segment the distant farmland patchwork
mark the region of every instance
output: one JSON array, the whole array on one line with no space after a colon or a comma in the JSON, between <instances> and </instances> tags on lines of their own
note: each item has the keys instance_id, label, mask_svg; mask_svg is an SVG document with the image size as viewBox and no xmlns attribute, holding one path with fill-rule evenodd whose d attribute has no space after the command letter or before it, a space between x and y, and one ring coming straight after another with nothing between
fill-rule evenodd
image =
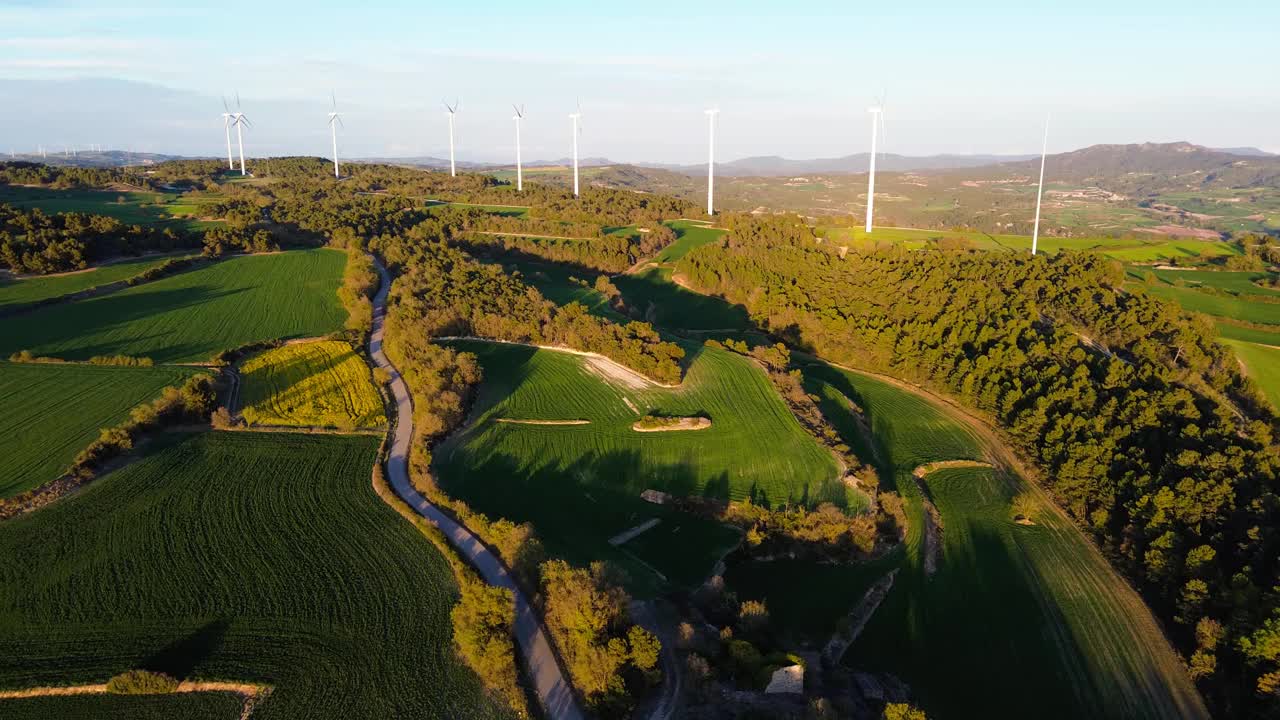
<instances>
[{"instance_id":1,"label":"distant farmland patchwork","mask_svg":"<svg viewBox=\"0 0 1280 720\"><path fill-rule=\"evenodd\" d=\"M345 341L322 340L313 342L290 344L263 352L245 361L240 368L242 379L240 394L243 417L249 424L287 426L376 427L385 424L382 400L372 383L368 366Z\"/></svg>"},{"instance_id":2,"label":"distant farmland patchwork","mask_svg":"<svg viewBox=\"0 0 1280 720\"><path fill-rule=\"evenodd\" d=\"M509 713L486 697L478 679L454 656L448 613L458 594L450 568L428 540L376 496L369 483L378 438L241 432L169 433L148 455L50 507L0 525L0 689L102 682L125 669L142 667L186 678L263 683L275 689L254 713L254 718L439 718L507 718ZM0 716L12 716L1 699Z\"/></svg>"},{"instance_id":3,"label":"distant farmland patchwork","mask_svg":"<svg viewBox=\"0 0 1280 720\"><path fill-rule=\"evenodd\" d=\"M192 368L170 367L141 368L68 365L21 364L0 362L0 497L11 496L57 478L71 463L80 451L98 437L100 429L119 424L134 406L154 399L165 386L178 385L198 370Z\"/></svg>"},{"instance_id":4,"label":"distant farmland patchwork","mask_svg":"<svg viewBox=\"0 0 1280 720\"><path fill-rule=\"evenodd\" d=\"M150 357L159 363L205 361L220 351L267 339L317 336L341 329L346 316L335 294L346 259L341 252L319 249L233 258L108 295L53 306L22 315L0 319L0 353L7 355L25 348L39 354L83 361L91 356L120 354Z\"/></svg>"}]
</instances>

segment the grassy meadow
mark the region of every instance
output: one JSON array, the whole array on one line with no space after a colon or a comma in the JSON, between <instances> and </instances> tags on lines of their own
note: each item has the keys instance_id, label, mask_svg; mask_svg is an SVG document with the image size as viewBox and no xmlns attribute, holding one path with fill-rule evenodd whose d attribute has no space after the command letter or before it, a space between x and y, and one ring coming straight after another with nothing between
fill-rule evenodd
<instances>
[{"instance_id":1,"label":"grassy meadow","mask_svg":"<svg viewBox=\"0 0 1280 720\"><path fill-rule=\"evenodd\" d=\"M28 349L37 355L83 360L93 356L120 354L149 357L160 363L205 361L218 352L260 340L319 336L342 328L346 315L335 294L346 262L344 253L323 249L236 257L107 295L48 307L18 316L0 319L0 355Z\"/></svg>"},{"instance_id":2,"label":"grassy meadow","mask_svg":"<svg viewBox=\"0 0 1280 720\"><path fill-rule=\"evenodd\" d=\"M81 271L45 276L27 277L15 279L7 275L0 275L0 313L17 306L25 305L125 280L162 264L175 256L160 257L141 257L98 266Z\"/></svg>"},{"instance_id":3,"label":"grassy meadow","mask_svg":"<svg viewBox=\"0 0 1280 720\"><path fill-rule=\"evenodd\" d=\"M346 341L321 340L286 345L268 350L244 361L240 368L241 378L240 400L244 419L251 425L286 426L317 426L371 428L386 425L382 399L373 385L369 368Z\"/></svg>"},{"instance_id":4,"label":"grassy meadow","mask_svg":"<svg viewBox=\"0 0 1280 720\"><path fill-rule=\"evenodd\" d=\"M76 365L27 364L0 362L0 497L12 496L58 478L81 451L97 438L101 428L113 426L126 419L133 407L158 397L163 387L179 385L197 371L191 368L171 367L138 368Z\"/></svg>"},{"instance_id":5,"label":"grassy meadow","mask_svg":"<svg viewBox=\"0 0 1280 720\"><path fill-rule=\"evenodd\" d=\"M903 549L867 567L813 568L797 563L744 564L731 569L727 580L745 598L764 598L779 624L818 639L828 634L874 580L893 566L901 567L893 589L844 660L853 668L891 672L908 682L931 717L1024 718L1031 707L1039 718L1144 718L1205 717L1204 706L1149 611L1065 517L1051 507L1046 496L1012 475L983 468L938 469L924 480L944 526L939 570L931 579L924 574L921 497L911 476L912 468L931 461L983 458L990 452L985 440L921 396L874 378L815 364L806 374L810 389L821 396L824 409L863 457L878 457L884 487L898 489L908 501L911 529ZM1042 506L1031 527L1015 523L1010 500L1018 492L1033 492ZM848 436L858 426L849 411L851 401L863 409L872 437ZM964 708L964 714L946 713L945 708Z\"/></svg>"},{"instance_id":6,"label":"grassy meadow","mask_svg":"<svg viewBox=\"0 0 1280 720\"><path fill-rule=\"evenodd\" d=\"M290 718L506 718L509 713L487 697L477 677L459 662L452 647L449 612L458 595L449 566L427 539L376 496L369 483L378 437L235 432L164 435L148 455L49 507L0 525L0 689L101 682L128 668L164 671L177 677L271 684L275 691L253 712L255 720ZM9 717L4 701L0 701L0 716Z\"/></svg>"},{"instance_id":7,"label":"grassy meadow","mask_svg":"<svg viewBox=\"0 0 1280 720\"><path fill-rule=\"evenodd\" d=\"M581 356L517 346L468 342L454 345L478 355L485 373L469 426L435 451L436 466L446 490L484 512L518 521L532 521L551 550L580 563L605 557L626 567L638 587L653 589L661 580L635 560L639 556L673 582L701 580L734 537L732 531L671 514L639 498L642 490L655 489L681 496L704 496L723 501L749 497L772 504L830 500L857 508L866 500L850 493L837 481L835 460L800 428L761 370L746 359L721 350L697 349L681 388L633 386L607 377ZM637 433L630 426L643 414L710 417L713 427L700 431ZM652 517L664 518L662 524L615 551L605 540ZM510 420L560 421L587 420L589 425L520 425ZM658 552L665 543L681 552Z\"/></svg>"},{"instance_id":8,"label":"grassy meadow","mask_svg":"<svg viewBox=\"0 0 1280 720\"><path fill-rule=\"evenodd\" d=\"M725 231L711 227L704 223L686 220L679 220L667 223L677 234L677 240L665 248L654 258L655 262L662 264L669 264L677 262L690 252L700 247L717 241L724 235Z\"/></svg>"},{"instance_id":9,"label":"grassy meadow","mask_svg":"<svg viewBox=\"0 0 1280 720\"><path fill-rule=\"evenodd\" d=\"M1224 339L1223 342L1230 346L1244 366L1245 373L1256 382L1275 408L1280 409L1280 348L1238 340Z\"/></svg>"}]
</instances>

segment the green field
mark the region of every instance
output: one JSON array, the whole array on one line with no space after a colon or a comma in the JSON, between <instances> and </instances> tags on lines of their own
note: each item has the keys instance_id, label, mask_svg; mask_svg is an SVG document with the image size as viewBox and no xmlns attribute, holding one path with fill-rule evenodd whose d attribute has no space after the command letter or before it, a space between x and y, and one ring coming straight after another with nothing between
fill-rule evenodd
<instances>
[{"instance_id":1,"label":"green field","mask_svg":"<svg viewBox=\"0 0 1280 720\"><path fill-rule=\"evenodd\" d=\"M904 550L889 556L877 570L901 563L895 586L844 660L857 669L891 672L908 682L930 717L1012 718L1033 715L1046 718L1157 718L1206 716L1195 690L1146 607L1062 514L1046 509L1031 527L1012 523L1011 495L1026 487L1022 480L983 468L938 470L927 477L928 489L944 524L939 572L929 579L923 569L920 497L910 476L911 469L928 461L983 458L985 442L923 398L870 377L816 365L806 374L811 388L822 394L824 409L836 416L848 397L864 410L874 438L855 443L860 454L878 450L883 485L898 488L909 501L911 528ZM774 563L767 567L749 563L732 569L727 580L744 598L764 597L777 624L823 637L879 574L865 567L811 569L800 564ZM853 426L848 417L837 423L843 435Z\"/></svg>"},{"instance_id":2,"label":"green field","mask_svg":"<svg viewBox=\"0 0 1280 720\"><path fill-rule=\"evenodd\" d=\"M59 503L0 525L0 688L101 682L128 668L147 668L180 677L268 684L275 689L254 713L255 720L290 718L502 718L510 715L487 699L478 679L455 658L448 614L458 594L450 568L428 540L375 495L369 482L378 437L235 432L166 435L146 457L109 475Z\"/></svg>"},{"instance_id":3,"label":"green field","mask_svg":"<svg viewBox=\"0 0 1280 720\"><path fill-rule=\"evenodd\" d=\"M1143 286L1150 294L1175 302L1186 310L1250 323L1280 326L1280 303L1259 302L1229 294L1219 294L1206 292L1189 287L1178 287L1161 283ZM1264 293L1260 289L1258 295Z\"/></svg>"},{"instance_id":4,"label":"green field","mask_svg":"<svg viewBox=\"0 0 1280 720\"><path fill-rule=\"evenodd\" d=\"M1235 324L1218 318L1215 323L1219 336L1227 340L1234 340L1265 345L1280 346L1280 326L1271 331L1263 327L1253 327Z\"/></svg>"},{"instance_id":5,"label":"green field","mask_svg":"<svg viewBox=\"0 0 1280 720\"><path fill-rule=\"evenodd\" d=\"M329 426L359 428L381 427L386 423L382 399L372 382L369 368L345 341L322 340L311 342L290 344L263 352L245 361L239 369L242 377L240 397L244 419L251 425L292 426Z\"/></svg>"},{"instance_id":6,"label":"green field","mask_svg":"<svg viewBox=\"0 0 1280 720\"><path fill-rule=\"evenodd\" d=\"M625 545L671 580L700 580L733 537L733 532L672 515L638 497L648 488L683 496L705 496L720 500L740 500L750 495L770 504L831 501L860 508L866 499L848 493L837 480L835 460L800 428L761 370L746 359L721 350L698 349L681 389L629 387L603 377L580 356L517 346L467 342L456 345L479 355L485 375L472 415L474 423L435 451L436 465L445 488L480 511L518 521L532 521L551 550L578 563L605 557L626 567L640 590L652 590L658 578L604 542L609 538L652 517L665 517L663 524ZM636 433L630 424L649 412L678 416L706 415L713 427L693 432ZM497 422L498 418L526 420L590 420L586 425L527 425ZM683 549L678 553L657 552L665 541Z\"/></svg>"},{"instance_id":7,"label":"green field","mask_svg":"<svg viewBox=\"0 0 1280 720\"><path fill-rule=\"evenodd\" d=\"M7 276L0 276L0 313L12 307L46 300L127 279L166 262L172 257L144 257L103 265L82 271L49 276L11 279Z\"/></svg>"},{"instance_id":8,"label":"green field","mask_svg":"<svg viewBox=\"0 0 1280 720\"><path fill-rule=\"evenodd\" d=\"M149 225L153 224L194 229L208 224L184 216L200 214L199 204L177 193L75 189L56 189L7 185L0 184L0 203L25 208L38 208L49 214L75 212L97 214L113 217L127 224ZM200 203L210 202L209 196L200 198Z\"/></svg>"},{"instance_id":9,"label":"green field","mask_svg":"<svg viewBox=\"0 0 1280 720\"><path fill-rule=\"evenodd\" d=\"M700 247L717 241L724 235L725 231L709 227L702 223L684 220L680 220L667 223L677 234L677 240L665 248L654 258L655 262L662 264L677 262L690 252Z\"/></svg>"},{"instance_id":10,"label":"green field","mask_svg":"<svg viewBox=\"0 0 1280 720\"><path fill-rule=\"evenodd\" d=\"M1275 408L1280 409L1280 348L1223 338L1224 343L1230 346L1244 365L1246 374L1255 381Z\"/></svg>"},{"instance_id":11,"label":"green field","mask_svg":"<svg viewBox=\"0 0 1280 720\"><path fill-rule=\"evenodd\" d=\"M7 720L240 720L243 704L241 697L232 693L217 692L158 695L101 695L59 696L23 699L0 700L0 711Z\"/></svg>"},{"instance_id":12,"label":"green field","mask_svg":"<svg viewBox=\"0 0 1280 720\"><path fill-rule=\"evenodd\" d=\"M1271 296L1280 296L1280 290L1260 284L1274 279L1276 274L1263 272L1221 271L1215 270L1173 270L1138 267L1129 269L1129 275L1143 281L1148 272L1164 284L1189 288L1214 288L1230 293L1247 295L1251 294Z\"/></svg>"},{"instance_id":13,"label":"green field","mask_svg":"<svg viewBox=\"0 0 1280 720\"><path fill-rule=\"evenodd\" d=\"M528 259L516 259L508 256L502 258L501 263L509 272L518 271L525 282L538 289L545 298L562 306L574 302L582 304L593 314L616 321L626 321L622 316L610 309L607 298L593 288L595 279L600 273L569 270L559 264Z\"/></svg>"},{"instance_id":14,"label":"green field","mask_svg":"<svg viewBox=\"0 0 1280 720\"><path fill-rule=\"evenodd\" d=\"M0 497L9 497L55 479L72 463L78 453L96 439L101 428L113 426L126 419L132 407L158 397L163 387L182 384L196 369L173 367L139 368L75 365L20 364L0 362Z\"/></svg>"},{"instance_id":15,"label":"green field","mask_svg":"<svg viewBox=\"0 0 1280 720\"><path fill-rule=\"evenodd\" d=\"M218 352L260 340L317 336L341 329L347 316L335 295L345 263L344 253L320 249L238 257L103 296L57 305L0 321L0 354L7 355L26 348L38 355L77 359L116 354L151 357L157 362L203 362Z\"/></svg>"}]
</instances>

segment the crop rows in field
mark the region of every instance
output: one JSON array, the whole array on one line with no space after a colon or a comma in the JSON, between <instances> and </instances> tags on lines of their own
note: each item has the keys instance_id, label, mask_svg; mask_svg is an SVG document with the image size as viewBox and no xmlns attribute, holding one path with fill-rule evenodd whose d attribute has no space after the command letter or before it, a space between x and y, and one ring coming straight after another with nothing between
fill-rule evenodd
<instances>
[{"instance_id":1,"label":"crop rows in field","mask_svg":"<svg viewBox=\"0 0 1280 720\"><path fill-rule=\"evenodd\" d=\"M835 460L800 428L761 370L747 360L722 350L699 350L680 389L626 387L593 373L587 360L579 356L515 346L467 342L456 346L479 355L485 375L473 413L476 422L434 453L445 489L487 514L534 523L552 551L582 562L606 556L629 567L639 581L653 576L606 544L605 540L652 517L664 517L662 510L638 497L648 488L683 496L704 496L723 501L751 497L768 504L834 502L853 504L865 501L848 493L836 478ZM635 539L635 553L671 579L705 575L732 534L720 528L680 530L674 518ZM708 416L712 427L695 432L637 433L630 427L641 415L652 413L673 416ZM523 425L495 422L499 419L590 420L586 425ZM702 537L674 555L649 549L663 544L666 532L677 536L669 542Z\"/></svg>"},{"instance_id":2,"label":"crop rows in field","mask_svg":"<svg viewBox=\"0 0 1280 720\"><path fill-rule=\"evenodd\" d=\"M42 697L6 700L0 700L0 712L6 720L239 720L244 703L239 695L223 692L206 692L157 695L112 695L108 694Z\"/></svg>"},{"instance_id":3,"label":"crop rows in field","mask_svg":"<svg viewBox=\"0 0 1280 720\"><path fill-rule=\"evenodd\" d=\"M448 615L458 593L446 561L420 533L377 497L369 484L378 438L363 436L207 432L165 435L147 456L99 480L59 503L0 525L0 689L102 682L125 669L142 667L186 678L251 682L274 686L272 694L254 711L255 720L286 718L501 718L509 714L486 698L478 679L455 658Z\"/></svg>"},{"instance_id":4,"label":"crop rows in field","mask_svg":"<svg viewBox=\"0 0 1280 720\"><path fill-rule=\"evenodd\" d=\"M908 682L932 716L946 717L945 708L964 708L962 715L995 718L1024 717L1029 706L1042 718L1134 718L1205 717L1204 709L1185 671L1146 607L1062 514L1052 509L1046 496L1012 475L979 467L938 470L924 480L943 521L941 563L932 579L924 575L920 537L920 498L909 469L931 461L983 457L986 442L923 397L867 376L815 365L806 372L809 387L823 398L823 410L838 417L843 398L852 399L864 412L873 437L860 439L847 436L858 427L850 415L836 422L841 434L865 451L878 449L883 478L892 478L908 502L913 531L903 550L868 566L816 568L802 563L750 563L731 568L727 581L746 598L764 598L780 625L814 637L830 631L873 581L897 563L901 568L893 589L844 660L858 669L891 672ZM1010 498L1017 492L1033 492L1044 508L1033 527L1014 523Z\"/></svg>"},{"instance_id":5,"label":"crop rows in field","mask_svg":"<svg viewBox=\"0 0 1280 720\"><path fill-rule=\"evenodd\" d=\"M37 302L124 280L166 262L170 257L144 257L103 265L82 271L15 280L11 279L0 279L0 312L13 307Z\"/></svg>"},{"instance_id":6,"label":"crop rows in field","mask_svg":"<svg viewBox=\"0 0 1280 720\"><path fill-rule=\"evenodd\" d=\"M34 354L80 360L99 355L149 356L157 362L188 362L205 360L223 350L267 339L318 336L340 329L346 316L336 296L345 260L343 253L322 249L238 257L103 296L56 305L18 316L0 319L0 355L29 348Z\"/></svg>"},{"instance_id":7,"label":"crop rows in field","mask_svg":"<svg viewBox=\"0 0 1280 720\"><path fill-rule=\"evenodd\" d=\"M312 342L291 344L268 350L245 361L240 369L242 377L240 395L244 419L252 425L284 426L377 427L386 424L382 400L372 383L369 368L345 341L320 340Z\"/></svg>"},{"instance_id":8,"label":"crop rows in field","mask_svg":"<svg viewBox=\"0 0 1280 720\"><path fill-rule=\"evenodd\" d=\"M12 496L58 478L79 452L97 438L101 428L113 426L126 419L131 408L158 396L163 387L180 384L196 370L177 367L134 368L78 365L24 364L0 362L0 497Z\"/></svg>"}]
</instances>

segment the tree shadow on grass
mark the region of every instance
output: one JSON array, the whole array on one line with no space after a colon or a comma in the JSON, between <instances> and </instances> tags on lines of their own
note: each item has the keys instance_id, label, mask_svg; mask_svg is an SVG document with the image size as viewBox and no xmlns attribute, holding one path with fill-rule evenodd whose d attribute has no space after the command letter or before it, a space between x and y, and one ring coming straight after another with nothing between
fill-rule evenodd
<instances>
[{"instance_id":1,"label":"tree shadow on grass","mask_svg":"<svg viewBox=\"0 0 1280 720\"><path fill-rule=\"evenodd\" d=\"M56 305L34 312L0 320L1 350L7 354L22 349L30 349L37 354L46 353L69 359L83 360L99 354L147 354L162 362L182 357L180 353L190 351L189 346L176 344L154 348L144 353L137 350L138 343L152 341L175 334L175 330L159 334L146 334L143 326L128 328L133 324L155 316L175 313L184 309L241 293L247 289L219 289L213 286L198 286L189 288L113 294L76 302ZM79 337L103 338L94 344L73 344ZM116 331L134 331L115 339L106 339Z\"/></svg>"},{"instance_id":2,"label":"tree shadow on grass","mask_svg":"<svg viewBox=\"0 0 1280 720\"><path fill-rule=\"evenodd\" d=\"M230 620L221 618L206 623L193 632L171 643L144 660L141 665L142 669L165 673L179 679L190 677L194 671L208 660L222 645L230 624Z\"/></svg>"}]
</instances>

